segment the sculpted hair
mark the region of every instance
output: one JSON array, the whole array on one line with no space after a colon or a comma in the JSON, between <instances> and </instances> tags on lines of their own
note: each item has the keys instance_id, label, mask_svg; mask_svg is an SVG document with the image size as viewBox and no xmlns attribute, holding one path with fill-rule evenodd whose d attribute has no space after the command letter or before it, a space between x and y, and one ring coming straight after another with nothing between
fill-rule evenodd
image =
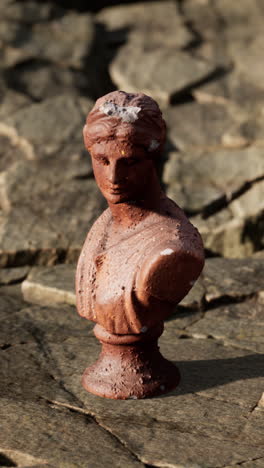
<instances>
[{"instance_id":1,"label":"sculpted hair","mask_svg":"<svg viewBox=\"0 0 264 468\"><path fill-rule=\"evenodd\" d=\"M145 147L152 157L160 155L163 150L166 137L166 125L158 105L151 97L140 93L134 94L121 91L115 91L98 99L95 104L92 110L87 117L86 124L83 130L85 145L88 150L96 143L100 141L118 138L123 141Z\"/></svg>"}]
</instances>

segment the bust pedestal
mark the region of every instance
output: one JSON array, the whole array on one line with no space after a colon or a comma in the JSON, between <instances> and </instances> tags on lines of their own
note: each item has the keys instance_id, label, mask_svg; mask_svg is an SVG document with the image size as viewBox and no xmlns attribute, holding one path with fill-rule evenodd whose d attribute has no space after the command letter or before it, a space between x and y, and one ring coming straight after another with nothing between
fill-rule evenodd
<instances>
[{"instance_id":1,"label":"bust pedestal","mask_svg":"<svg viewBox=\"0 0 264 468\"><path fill-rule=\"evenodd\" d=\"M163 323L159 323L155 328L152 328L145 333L121 335L109 333L101 326L97 324L94 329L94 333L96 337L102 343L102 351L97 361L85 370L82 380L83 387L90 392L103 397L114 399L135 399L149 397L165 393L171 390L177 386L180 380L180 375L176 366L162 356L159 350L158 343L158 339L164 330Z\"/></svg>"}]
</instances>

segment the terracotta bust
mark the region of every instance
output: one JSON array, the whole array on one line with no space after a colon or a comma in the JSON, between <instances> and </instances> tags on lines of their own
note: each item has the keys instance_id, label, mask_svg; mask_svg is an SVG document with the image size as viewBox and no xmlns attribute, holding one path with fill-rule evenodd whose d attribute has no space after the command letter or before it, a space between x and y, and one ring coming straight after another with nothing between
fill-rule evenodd
<instances>
[{"instance_id":1,"label":"terracotta bust","mask_svg":"<svg viewBox=\"0 0 264 468\"><path fill-rule=\"evenodd\" d=\"M97 323L94 332L104 348L97 362L85 371L82 384L88 391L105 397L118 399L147 397L167 392L179 383L179 374L177 368L160 354L157 341L163 330L163 322L189 291L200 274L204 263L204 252L200 235L188 220L182 210L162 192L154 164L162 153L165 140L166 128L160 109L153 99L143 94L129 94L122 91L115 91L99 99L88 116L84 131L85 145L91 156L95 179L109 206L96 221L88 234L79 259L76 278L77 306L80 315Z\"/></svg>"}]
</instances>

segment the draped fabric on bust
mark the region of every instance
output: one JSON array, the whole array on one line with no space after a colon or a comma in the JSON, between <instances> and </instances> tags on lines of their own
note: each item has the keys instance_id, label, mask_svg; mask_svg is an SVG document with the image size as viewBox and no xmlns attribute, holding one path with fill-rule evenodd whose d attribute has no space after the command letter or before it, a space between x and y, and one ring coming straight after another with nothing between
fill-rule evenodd
<instances>
[{"instance_id":1,"label":"draped fabric on bust","mask_svg":"<svg viewBox=\"0 0 264 468\"><path fill-rule=\"evenodd\" d=\"M166 218L155 213L150 214L136 229L110 248L105 249L104 245L108 226L111 221L111 214L109 208L98 219L89 233L86 240L78 263L76 280L77 300L77 305L80 315L101 325L110 332L119 334L138 333L147 326L153 326L153 320L159 321L159 308L163 314L160 320L171 313L173 305L161 303L156 299L150 297L147 305L140 304L137 295L136 282L141 266L147 257L166 242L173 242L177 245L185 242L183 226L185 222L189 223L183 214L183 219Z\"/></svg>"}]
</instances>

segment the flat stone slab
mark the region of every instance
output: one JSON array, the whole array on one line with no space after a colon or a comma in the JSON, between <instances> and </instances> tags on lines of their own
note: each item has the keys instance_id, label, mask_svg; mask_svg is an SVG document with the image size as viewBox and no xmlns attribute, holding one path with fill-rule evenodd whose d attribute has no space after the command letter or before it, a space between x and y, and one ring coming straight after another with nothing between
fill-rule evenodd
<instances>
[{"instance_id":1,"label":"flat stone slab","mask_svg":"<svg viewBox=\"0 0 264 468\"><path fill-rule=\"evenodd\" d=\"M200 339L207 337L213 337L219 340L223 340L225 344L236 346L241 346L254 352L264 353L264 330L263 317L264 311L263 290L262 292L262 298L258 300L252 300L246 301L241 304L234 304L226 306L217 307L216 309L206 312L204 317L196 323L185 329L189 333L193 336Z\"/></svg>"},{"instance_id":2,"label":"flat stone slab","mask_svg":"<svg viewBox=\"0 0 264 468\"><path fill-rule=\"evenodd\" d=\"M166 0L162 2L148 2L144 1L133 4L114 6L102 9L96 16L96 19L104 24L111 37L111 42L115 41L119 42L128 39L129 42L143 42L146 48L154 49L160 47L173 47L180 48L185 47L194 40L194 36L186 26L180 13L175 3L170 0ZM174 33L177 29L177 34Z\"/></svg>"},{"instance_id":3,"label":"flat stone slab","mask_svg":"<svg viewBox=\"0 0 264 468\"><path fill-rule=\"evenodd\" d=\"M4 154L0 164L0 205L2 209L0 216L0 266L23 265L31 263L42 264L53 264L64 257L69 262L76 261L90 225L103 209L105 203L98 190L92 175L90 156L84 149L81 130L87 114L93 103L86 99L63 95L37 104L33 104L20 110L0 124L0 137Z\"/></svg>"},{"instance_id":4,"label":"flat stone slab","mask_svg":"<svg viewBox=\"0 0 264 468\"><path fill-rule=\"evenodd\" d=\"M13 283L18 283L25 279L28 274L30 270L30 266L24 266L26 267L8 268L4 269L0 269L0 286L4 285L15 284Z\"/></svg>"},{"instance_id":5,"label":"flat stone slab","mask_svg":"<svg viewBox=\"0 0 264 468\"><path fill-rule=\"evenodd\" d=\"M105 204L99 193L94 180L89 178L80 180L75 178L71 167L68 176L62 171L61 164L55 161L47 165L43 162L14 164L10 170L2 174L3 199L5 211L0 217L0 242L1 246L0 253L0 266L23 265L34 262L41 265L55 264L60 258L64 258L67 262L75 262L77 259L89 228L101 212ZM29 224L24 222L30 220ZM41 172L41 179L38 178Z\"/></svg>"},{"instance_id":6,"label":"flat stone slab","mask_svg":"<svg viewBox=\"0 0 264 468\"><path fill-rule=\"evenodd\" d=\"M243 37L247 35L250 30L252 36L257 32L259 27L261 28L261 13L262 11L258 0L241 0L240 5L233 3L231 3L227 0L216 0L215 4L215 8L208 7L209 1L205 0L198 3L194 0L184 0L184 12L187 19L198 22L194 25L199 29L199 22L204 20L203 25L207 31L209 31L216 34L216 26L222 20L226 20L222 26L226 32L236 38Z\"/></svg>"},{"instance_id":7,"label":"flat stone slab","mask_svg":"<svg viewBox=\"0 0 264 468\"><path fill-rule=\"evenodd\" d=\"M24 107L5 119L4 123L10 127L15 129L18 135L28 141L33 147L35 151L35 158L38 160L44 157L58 155L58 153L62 153L61 159L69 155L69 151L79 152L81 142L83 150L82 130L86 117L94 103L89 99L82 98L65 94L50 98L40 103L32 103L31 105Z\"/></svg>"},{"instance_id":8,"label":"flat stone slab","mask_svg":"<svg viewBox=\"0 0 264 468\"><path fill-rule=\"evenodd\" d=\"M249 297L255 294L263 293L264 289L264 265L262 259L254 258L236 259L212 258L207 260L203 271L201 280L205 289L205 300L209 303L220 299L231 298L238 300L241 298Z\"/></svg>"},{"instance_id":9,"label":"flat stone slab","mask_svg":"<svg viewBox=\"0 0 264 468\"><path fill-rule=\"evenodd\" d=\"M150 95L162 105L168 104L173 97L193 88L199 83L209 77L215 70L215 65L198 58L192 57L186 52L174 50L173 48L152 50L144 50L140 41L129 43L121 48L116 57L111 64L110 69L110 73L113 81L119 88L128 90L126 92L143 92Z\"/></svg>"},{"instance_id":10,"label":"flat stone slab","mask_svg":"<svg viewBox=\"0 0 264 468\"><path fill-rule=\"evenodd\" d=\"M196 302L186 298L186 306L182 305L180 313L167 322L160 343L162 353L179 367L182 379L178 388L169 394L153 399L117 401L100 398L86 392L80 384L81 375L85 368L94 362L100 351L100 345L93 335L93 324L79 317L75 308L67 304L49 306L33 305L4 293L0 295L1 330L0 334L1 386L1 423L4 429L1 433L1 453L7 460L32 459L36 465L45 460L50 466L87 465L87 460L94 466L104 466L112 460L120 460L119 466L208 466L217 468L240 464L255 459L264 459L263 419L263 288L263 258L258 255L252 258L232 260L217 258L208 259L196 294ZM33 268L28 277L38 291L42 287L51 299L61 294L73 273L73 268L65 264L49 268ZM94 446L104 446L103 455L99 456ZM188 310L191 320L186 319ZM58 441L58 427L61 435ZM28 431L32 435L29 442ZM54 288L49 287L54 281Z\"/></svg>"},{"instance_id":11,"label":"flat stone slab","mask_svg":"<svg viewBox=\"0 0 264 468\"><path fill-rule=\"evenodd\" d=\"M89 76L82 70L72 68L65 65L55 64L40 60L34 60L30 63L26 62L21 64L14 74L13 69L8 71L8 77L13 89L23 89L23 92L32 99L38 101L42 101L48 98L58 96L64 94L77 95L82 91L87 91L90 83L90 74Z\"/></svg>"},{"instance_id":12,"label":"flat stone slab","mask_svg":"<svg viewBox=\"0 0 264 468\"><path fill-rule=\"evenodd\" d=\"M263 237L263 226L262 222L264 206L263 199L264 181L255 182L252 187L240 196L229 203L227 207L204 219L202 216L196 216L192 218L192 222L199 230L201 234L206 248L216 254L222 255L226 257L246 257L263 248L264 244Z\"/></svg>"},{"instance_id":13,"label":"flat stone slab","mask_svg":"<svg viewBox=\"0 0 264 468\"><path fill-rule=\"evenodd\" d=\"M58 303L65 303L75 305L76 299L74 288L74 281L76 265L67 265L64 264L51 267L33 267L30 273L22 284L22 291L25 301L45 305L52 305Z\"/></svg>"},{"instance_id":14,"label":"flat stone slab","mask_svg":"<svg viewBox=\"0 0 264 468\"><path fill-rule=\"evenodd\" d=\"M204 301L209 304L215 301L222 301L228 299L237 301L242 298L249 297L255 294L262 294L264 289L263 270L263 258L253 258L237 259L215 258L207 258L204 269L200 277L188 295L183 300L179 305L190 308L201 308Z\"/></svg>"},{"instance_id":15,"label":"flat stone slab","mask_svg":"<svg viewBox=\"0 0 264 468\"><path fill-rule=\"evenodd\" d=\"M248 417L253 406L259 401L263 388L263 359L261 355L253 356L247 351L222 346L220 343L211 339L197 340L186 339L178 340L175 335L175 325L170 321L161 340L161 351L170 359L176 359L182 375L182 385L172 394L157 399L124 401L121 406L119 401L103 400L87 393L80 387L80 373L76 367L83 369L93 361L92 341L89 342L89 353L85 352L84 340L70 338L61 344L50 343L50 349L55 357L68 388L82 401L87 412L92 413L101 424L117 437L145 463L152 465L169 464L175 467L180 464L188 466L191 462L201 466L224 466L219 464L220 451L222 461L227 464L239 462L256 456L263 457L263 445L257 443L249 444L246 440L237 442L236 438L248 422ZM53 402L60 407L60 401ZM71 355L71 363L67 357ZM72 370L75 363L76 371ZM166 441L166 450L163 449Z\"/></svg>"},{"instance_id":16,"label":"flat stone slab","mask_svg":"<svg viewBox=\"0 0 264 468\"><path fill-rule=\"evenodd\" d=\"M190 153L172 153L165 166L164 175L164 181L168 187L168 195L177 201L177 192L180 192L180 201L184 209L190 212L199 212L224 199L228 201L231 199L249 184L264 177L264 167L263 148L260 146L249 146L251 147L238 149L214 148L206 148L194 150ZM184 193L186 198L184 202Z\"/></svg>"},{"instance_id":17,"label":"flat stone slab","mask_svg":"<svg viewBox=\"0 0 264 468\"><path fill-rule=\"evenodd\" d=\"M192 136L189 141L194 142L194 146L188 146L187 137L188 130L194 122L183 119L183 125L179 124L179 130L175 124L174 143L183 149L180 151L171 152L164 166L163 179L166 186L168 196L177 202L192 217L192 221L201 232L205 246L211 252L228 257L241 257L250 255L256 250L263 249L263 225L261 221L264 209L263 194L263 186L264 167L263 150L261 142L256 140L255 144L245 147L224 147L223 142L217 146L210 146L209 132L203 126L204 132L191 132ZM224 134L219 127L219 136Z\"/></svg>"},{"instance_id":18,"label":"flat stone slab","mask_svg":"<svg viewBox=\"0 0 264 468\"><path fill-rule=\"evenodd\" d=\"M207 308L212 302L228 300L238 301L242 298L249 298L254 295L259 295L264 294L264 269L262 256L241 259L210 258L206 260L204 269L200 277L190 292L182 301L179 308L175 314L179 313L180 317L174 316L178 328L184 328L194 320L197 321L197 311L201 311L205 304ZM24 299L28 302L45 305L52 305L58 303L62 303L75 304L75 293L74 284L76 265L61 264L48 267L33 267L21 285ZM9 272L9 278L18 276L18 270L24 273L25 269L21 268L0 270L1 275L4 277L5 271ZM195 312L194 316L191 311Z\"/></svg>"},{"instance_id":19,"label":"flat stone slab","mask_svg":"<svg viewBox=\"0 0 264 468\"><path fill-rule=\"evenodd\" d=\"M108 466L116 459L119 466L138 467L144 467L118 440L114 441L112 436L87 415L74 412L66 408L58 408L46 402L35 404L31 402L14 402L1 398L1 421L5 429L0 435L1 452L10 461L21 460L37 464L44 465L50 462L52 466L62 467L79 466L84 466L87 462L95 467ZM23 428L20 427L23 420Z\"/></svg>"},{"instance_id":20,"label":"flat stone slab","mask_svg":"<svg viewBox=\"0 0 264 468\"><path fill-rule=\"evenodd\" d=\"M25 22L25 16L29 24L36 22L42 22L46 21L50 19L55 9L51 2L45 2L45 4L36 5L35 1L28 1L24 3L14 2L11 0L2 0L0 8L1 18L2 19L21 22Z\"/></svg>"},{"instance_id":21,"label":"flat stone slab","mask_svg":"<svg viewBox=\"0 0 264 468\"><path fill-rule=\"evenodd\" d=\"M209 150L216 151L220 148L225 145L225 135L231 128L236 126L236 122L239 121L239 117L226 106L222 104L206 102L202 103L194 101L188 103L172 106L164 110L164 115L168 128L168 135L174 145L180 152L192 153L198 150Z\"/></svg>"},{"instance_id":22,"label":"flat stone slab","mask_svg":"<svg viewBox=\"0 0 264 468\"><path fill-rule=\"evenodd\" d=\"M4 123L0 123L0 141L1 145L0 156L0 177L3 176L3 172L7 171L13 164L19 161L30 161L35 159L34 151L32 146L29 141L24 138L19 136L15 128L9 126ZM5 208L5 203L4 199L3 188L1 184L1 209Z\"/></svg>"},{"instance_id":23,"label":"flat stone slab","mask_svg":"<svg viewBox=\"0 0 264 468\"><path fill-rule=\"evenodd\" d=\"M27 60L41 59L46 60L66 66L77 68L81 68L84 64L91 48L94 36L94 26L92 16L88 13L78 13L74 11L69 11L61 9L57 11L51 4L43 5L38 12L32 1L31 4L23 6L13 5L14 13L14 19L12 16L12 5L9 6L3 18L1 15L0 30L0 38L5 46L3 49L3 65L7 67L12 66ZM28 23L32 26L29 30L24 18L29 18Z\"/></svg>"},{"instance_id":24,"label":"flat stone slab","mask_svg":"<svg viewBox=\"0 0 264 468\"><path fill-rule=\"evenodd\" d=\"M241 42L230 43L229 49L234 60L238 70L254 85L258 87L263 89L263 72L262 68L260 64L261 52L263 41L263 34L259 34L252 40L248 43Z\"/></svg>"},{"instance_id":25,"label":"flat stone slab","mask_svg":"<svg viewBox=\"0 0 264 468\"><path fill-rule=\"evenodd\" d=\"M213 80L203 84L192 92L197 101L207 103L213 103L231 106L234 104L237 106L237 114L240 118L244 115L246 119L254 114L261 109L264 96L264 90L256 85L245 75L239 70L236 67L233 72L225 74Z\"/></svg>"},{"instance_id":26,"label":"flat stone slab","mask_svg":"<svg viewBox=\"0 0 264 468\"><path fill-rule=\"evenodd\" d=\"M62 381L54 379L48 368L57 366L51 354L43 350L48 340L60 343L71 335L80 336L80 332L86 335L89 328L85 322L80 320L74 320L78 328L72 322L72 318L77 317L73 309L64 305L62 309L38 307L30 308L22 302L1 294L0 307L0 312L2 324L0 336L0 348L1 430L0 440L1 450L1 464L4 459L9 467L11 462L29 466L45 465L56 466L84 466L88 462L95 466L108 466L112 460L118 460L119 466L143 466L134 455L107 431L102 428L91 415L81 414L68 408L79 404L77 398L65 389ZM60 401L65 407L54 406L53 401ZM43 355L45 363L38 359ZM2 335L8 342L2 342Z\"/></svg>"},{"instance_id":27,"label":"flat stone slab","mask_svg":"<svg viewBox=\"0 0 264 468\"><path fill-rule=\"evenodd\" d=\"M13 90L7 88L0 82L0 121L5 120L9 116L15 113L20 109L31 104L31 99L27 96L23 94Z\"/></svg>"}]
</instances>

